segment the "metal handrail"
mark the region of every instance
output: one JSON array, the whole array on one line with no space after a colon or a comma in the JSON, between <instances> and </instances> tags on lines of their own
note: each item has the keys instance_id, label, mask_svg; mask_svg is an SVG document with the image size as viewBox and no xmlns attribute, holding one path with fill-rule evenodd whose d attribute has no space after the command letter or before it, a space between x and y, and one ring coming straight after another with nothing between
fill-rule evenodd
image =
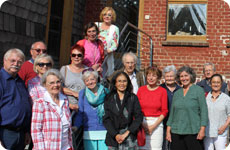
<instances>
[{"instance_id":1,"label":"metal handrail","mask_svg":"<svg viewBox=\"0 0 230 150\"><path fill-rule=\"evenodd\" d=\"M129 22L127 22L123 28L120 33L119 41L120 41L122 36L125 32L126 30L129 26L136 30L137 32L138 30L138 43L137 41L138 47L138 57L139 59L140 57L140 50L141 46L139 46L144 44L141 44L140 40L141 40L140 32L147 36L150 40L150 65L152 68L153 62L153 44L152 37L148 34L142 30L140 29L136 26ZM124 48L128 46L127 45L126 43L125 45L124 47L124 42L128 41L126 40L130 41L134 41L133 40L127 39L130 34L135 34L134 32L130 31L127 35L124 41L120 43L122 44L120 45ZM137 60L139 61L138 64L139 66L138 67L140 70L140 66L141 62L140 59Z\"/></svg>"}]
</instances>

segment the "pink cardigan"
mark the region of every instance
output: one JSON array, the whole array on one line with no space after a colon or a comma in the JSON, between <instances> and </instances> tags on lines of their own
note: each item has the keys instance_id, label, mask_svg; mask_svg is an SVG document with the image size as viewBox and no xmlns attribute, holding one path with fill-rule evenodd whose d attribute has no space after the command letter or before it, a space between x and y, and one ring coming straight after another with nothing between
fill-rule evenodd
<instances>
[{"instance_id":1,"label":"pink cardigan","mask_svg":"<svg viewBox=\"0 0 230 150\"><path fill-rule=\"evenodd\" d=\"M98 39L96 41L99 47L100 54L101 58L99 62L101 65L103 63L104 59L104 46L102 41ZM88 39L84 39L79 41L75 44L78 44L83 47L84 47L85 43L85 41Z\"/></svg>"}]
</instances>

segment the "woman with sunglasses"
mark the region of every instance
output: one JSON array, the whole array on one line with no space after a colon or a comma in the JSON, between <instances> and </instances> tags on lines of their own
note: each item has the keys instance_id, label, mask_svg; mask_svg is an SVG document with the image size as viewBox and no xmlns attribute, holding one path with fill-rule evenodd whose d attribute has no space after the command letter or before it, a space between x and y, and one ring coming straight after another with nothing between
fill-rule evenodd
<instances>
[{"instance_id":1,"label":"woman with sunglasses","mask_svg":"<svg viewBox=\"0 0 230 150\"><path fill-rule=\"evenodd\" d=\"M106 7L101 11L100 15L100 19L102 22L103 23L99 23L99 30L100 32L98 38L103 41L104 45L104 52L106 56L105 62L103 64L103 77L109 76L113 73L114 69L114 59L113 52L117 50L118 46L119 36L119 28L111 23L116 21L116 14L113 8L111 7Z\"/></svg>"},{"instance_id":2,"label":"woman with sunglasses","mask_svg":"<svg viewBox=\"0 0 230 150\"><path fill-rule=\"evenodd\" d=\"M82 78L86 86L86 88L80 91L79 94L79 104L78 102L79 108L77 118L75 121L74 126L76 126L79 128L82 124L84 129L83 136L84 149L87 150L106 150L107 148L106 144L105 143L106 130L102 122L102 118L104 114L104 100L105 96L108 92L108 89L107 89L100 84L98 82L98 72L91 68L86 68L88 69L83 70L82 74L83 74Z\"/></svg>"},{"instance_id":3,"label":"woman with sunglasses","mask_svg":"<svg viewBox=\"0 0 230 150\"><path fill-rule=\"evenodd\" d=\"M61 67L60 71L62 75L64 78L64 86L63 91L66 96L67 94L67 96L69 100L69 104L71 109L74 110L78 108L77 103L78 105L78 94L81 89L85 88L85 85L82 79L82 71L87 67L81 62L83 62L84 56L84 52L85 52L84 48L77 44L75 44L75 45L71 47L71 52L70 56L71 58L71 62L69 65L63 66ZM73 117L72 119L74 119Z\"/></svg>"},{"instance_id":4,"label":"woman with sunglasses","mask_svg":"<svg viewBox=\"0 0 230 150\"><path fill-rule=\"evenodd\" d=\"M47 71L52 68L54 63L52 57L50 55L44 54L40 54L42 55L38 55L35 60L34 63L33 70L34 68L35 73L37 73L37 76L28 81L28 90L31 97L33 101L34 101L39 98L43 97L43 95L45 91L45 89L41 86L40 81L41 78L43 74Z\"/></svg>"},{"instance_id":5,"label":"woman with sunglasses","mask_svg":"<svg viewBox=\"0 0 230 150\"><path fill-rule=\"evenodd\" d=\"M78 44L83 47L84 47L85 51L85 53L83 63L85 65L88 67L92 67L95 70L99 72L102 72L101 64L103 63L104 59L104 46L102 41L97 38L99 33L99 30L96 24L92 22L89 22L85 27L84 31L85 39L78 41L77 44Z\"/></svg>"},{"instance_id":6,"label":"woman with sunglasses","mask_svg":"<svg viewBox=\"0 0 230 150\"><path fill-rule=\"evenodd\" d=\"M133 87L128 75L125 72L121 71L114 75L114 76L111 82L111 89L110 93L106 96L104 108L105 108L105 114L103 118L103 122L108 132L107 131L106 139L106 143L110 150L121 150L126 149L133 150L137 150L138 148L136 137L137 130L138 130L142 122L143 118L140 105L137 96L131 91L133 91Z\"/></svg>"}]
</instances>

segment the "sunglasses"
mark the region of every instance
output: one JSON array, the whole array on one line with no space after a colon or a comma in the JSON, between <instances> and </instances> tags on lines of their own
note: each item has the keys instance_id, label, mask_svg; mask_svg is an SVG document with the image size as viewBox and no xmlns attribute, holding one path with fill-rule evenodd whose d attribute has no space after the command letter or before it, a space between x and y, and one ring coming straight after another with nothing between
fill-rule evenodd
<instances>
[{"instance_id":1,"label":"sunglasses","mask_svg":"<svg viewBox=\"0 0 230 150\"><path fill-rule=\"evenodd\" d=\"M76 56L80 57L84 56L81 54L71 54L71 57L76 57Z\"/></svg>"},{"instance_id":2,"label":"sunglasses","mask_svg":"<svg viewBox=\"0 0 230 150\"><path fill-rule=\"evenodd\" d=\"M94 71L94 69L92 68L86 68L88 69L84 69L82 72L83 75L84 73L89 71L90 72Z\"/></svg>"},{"instance_id":3,"label":"sunglasses","mask_svg":"<svg viewBox=\"0 0 230 150\"><path fill-rule=\"evenodd\" d=\"M38 63L37 65L40 67L45 67L43 66L50 67L52 66L52 63Z\"/></svg>"},{"instance_id":4,"label":"sunglasses","mask_svg":"<svg viewBox=\"0 0 230 150\"><path fill-rule=\"evenodd\" d=\"M45 49L32 49L34 50L38 53L40 53L42 50L43 53L47 53L47 50Z\"/></svg>"}]
</instances>

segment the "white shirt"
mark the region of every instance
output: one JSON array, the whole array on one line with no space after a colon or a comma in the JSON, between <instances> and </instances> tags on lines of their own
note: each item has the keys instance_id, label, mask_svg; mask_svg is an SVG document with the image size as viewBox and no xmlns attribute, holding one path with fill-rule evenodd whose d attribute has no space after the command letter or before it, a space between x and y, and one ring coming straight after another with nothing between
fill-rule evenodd
<instances>
[{"instance_id":1,"label":"white shirt","mask_svg":"<svg viewBox=\"0 0 230 150\"><path fill-rule=\"evenodd\" d=\"M138 88L139 88L137 82L136 74L134 71L132 75L129 75L129 77L133 86L133 93L136 94L137 94Z\"/></svg>"},{"instance_id":2,"label":"white shirt","mask_svg":"<svg viewBox=\"0 0 230 150\"><path fill-rule=\"evenodd\" d=\"M61 140L62 138L61 145L61 150L65 150L70 148L69 141L68 143L69 139L68 136L69 136L68 132L69 128L69 122L66 117L65 112L64 110L63 112L63 109L65 101L64 99L67 99L67 97L60 93L59 94L59 104L60 106L57 105L52 99L49 93L46 91L44 95L44 99L45 99L51 103L55 108L60 116L62 124L62 136Z\"/></svg>"}]
</instances>

